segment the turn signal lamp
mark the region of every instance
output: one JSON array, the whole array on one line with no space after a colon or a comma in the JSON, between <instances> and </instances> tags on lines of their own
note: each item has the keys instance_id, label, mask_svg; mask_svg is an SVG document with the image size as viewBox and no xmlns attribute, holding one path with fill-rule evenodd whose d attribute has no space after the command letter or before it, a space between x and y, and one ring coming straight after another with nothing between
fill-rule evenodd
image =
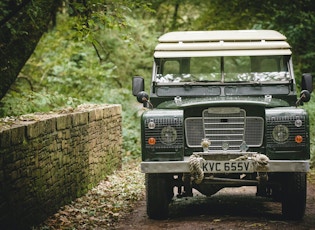
<instances>
[{"instance_id":1,"label":"turn signal lamp","mask_svg":"<svg viewBox=\"0 0 315 230\"><path fill-rule=\"evenodd\" d=\"M299 144L300 143L302 143L303 139L304 138L300 135L296 135L298 136L295 136L295 142Z\"/></svg>"},{"instance_id":2,"label":"turn signal lamp","mask_svg":"<svg viewBox=\"0 0 315 230\"><path fill-rule=\"evenodd\" d=\"M156 139L152 137L148 139L148 144L151 145L155 145L156 143Z\"/></svg>"}]
</instances>

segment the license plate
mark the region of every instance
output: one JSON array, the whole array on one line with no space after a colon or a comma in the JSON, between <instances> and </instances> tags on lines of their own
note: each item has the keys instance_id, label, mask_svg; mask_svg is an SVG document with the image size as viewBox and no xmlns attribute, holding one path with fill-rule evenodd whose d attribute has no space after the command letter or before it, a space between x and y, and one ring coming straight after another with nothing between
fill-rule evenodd
<instances>
[{"instance_id":1,"label":"license plate","mask_svg":"<svg viewBox=\"0 0 315 230\"><path fill-rule=\"evenodd\" d=\"M201 163L201 167L204 172L207 173L237 173L254 172L254 167L253 162L249 161L202 161Z\"/></svg>"}]
</instances>

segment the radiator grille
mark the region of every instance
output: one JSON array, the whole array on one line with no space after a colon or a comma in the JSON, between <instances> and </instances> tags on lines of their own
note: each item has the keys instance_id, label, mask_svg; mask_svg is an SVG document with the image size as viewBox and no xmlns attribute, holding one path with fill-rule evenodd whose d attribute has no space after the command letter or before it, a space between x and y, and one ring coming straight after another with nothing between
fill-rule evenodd
<instances>
[{"instance_id":1,"label":"radiator grille","mask_svg":"<svg viewBox=\"0 0 315 230\"><path fill-rule=\"evenodd\" d=\"M222 150L222 143L227 142L229 145L229 149L233 150L239 150L240 146L244 140L249 147L258 147L262 145L263 141L264 122L263 118L259 117L246 117L246 114L244 110L240 110L236 113L225 113L227 112L220 113L216 112L212 113L207 110L203 111L203 117L194 117L185 119L186 140L188 147L201 147L201 140L206 137L211 141L210 150Z\"/></svg>"},{"instance_id":2,"label":"radiator grille","mask_svg":"<svg viewBox=\"0 0 315 230\"><path fill-rule=\"evenodd\" d=\"M211 142L211 146L214 148L221 148L223 143L229 143L229 149L238 149L244 140L245 128L245 119L246 115L245 110L239 109L228 109L220 108L219 110L215 109L209 109L203 111L203 119L204 137L208 138Z\"/></svg>"}]
</instances>

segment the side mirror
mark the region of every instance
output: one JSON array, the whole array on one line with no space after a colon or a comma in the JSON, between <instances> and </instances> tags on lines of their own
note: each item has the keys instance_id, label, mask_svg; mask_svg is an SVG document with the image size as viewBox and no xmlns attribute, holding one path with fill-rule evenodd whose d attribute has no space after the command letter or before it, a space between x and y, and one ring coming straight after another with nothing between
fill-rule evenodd
<instances>
[{"instance_id":1,"label":"side mirror","mask_svg":"<svg viewBox=\"0 0 315 230\"><path fill-rule=\"evenodd\" d=\"M300 98L302 102L308 102L310 100L311 96L309 91L307 90L302 90L300 94Z\"/></svg>"},{"instance_id":2,"label":"side mirror","mask_svg":"<svg viewBox=\"0 0 315 230\"><path fill-rule=\"evenodd\" d=\"M311 93L313 89L313 85L312 76L310 73L305 73L302 75L301 88L302 90L300 91L306 90L310 93Z\"/></svg>"},{"instance_id":3,"label":"side mirror","mask_svg":"<svg viewBox=\"0 0 315 230\"><path fill-rule=\"evenodd\" d=\"M134 78L133 76L132 85L132 90L133 96L137 96L139 92L145 91L144 90L144 79L142 77L136 76Z\"/></svg>"},{"instance_id":4,"label":"side mirror","mask_svg":"<svg viewBox=\"0 0 315 230\"><path fill-rule=\"evenodd\" d=\"M296 106L303 105L304 102L306 102L310 101L311 95L309 91L307 90L302 90L300 94L300 98L297 100L296 105Z\"/></svg>"},{"instance_id":5,"label":"side mirror","mask_svg":"<svg viewBox=\"0 0 315 230\"><path fill-rule=\"evenodd\" d=\"M147 93L143 91L142 91L138 93L137 96L137 100L139 103L143 103L145 108L148 101L149 97Z\"/></svg>"}]
</instances>

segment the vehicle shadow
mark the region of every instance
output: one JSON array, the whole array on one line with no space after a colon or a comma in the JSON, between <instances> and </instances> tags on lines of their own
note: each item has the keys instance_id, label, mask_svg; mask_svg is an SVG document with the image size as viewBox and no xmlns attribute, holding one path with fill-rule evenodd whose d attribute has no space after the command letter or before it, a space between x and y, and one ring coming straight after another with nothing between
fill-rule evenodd
<instances>
[{"instance_id":1,"label":"vehicle shadow","mask_svg":"<svg viewBox=\"0 0 315 230\"><path fill-rule=\"evenodd\" d=\"M283 218L281 214L281 203L275 202L270 198L258 197L256 195L256 190L250 187L243 187L239 188L230 188L221 190L216 194L210 197L203 196L197 193L194 197L176 198L170 205L170 218L177 218L186 217L184 218L194 217L202 215L211 216L215 218L218 217L231 217L246 218L250 217L265 218L271 220L282 220Z\"/></svg>"}]
</instances>

